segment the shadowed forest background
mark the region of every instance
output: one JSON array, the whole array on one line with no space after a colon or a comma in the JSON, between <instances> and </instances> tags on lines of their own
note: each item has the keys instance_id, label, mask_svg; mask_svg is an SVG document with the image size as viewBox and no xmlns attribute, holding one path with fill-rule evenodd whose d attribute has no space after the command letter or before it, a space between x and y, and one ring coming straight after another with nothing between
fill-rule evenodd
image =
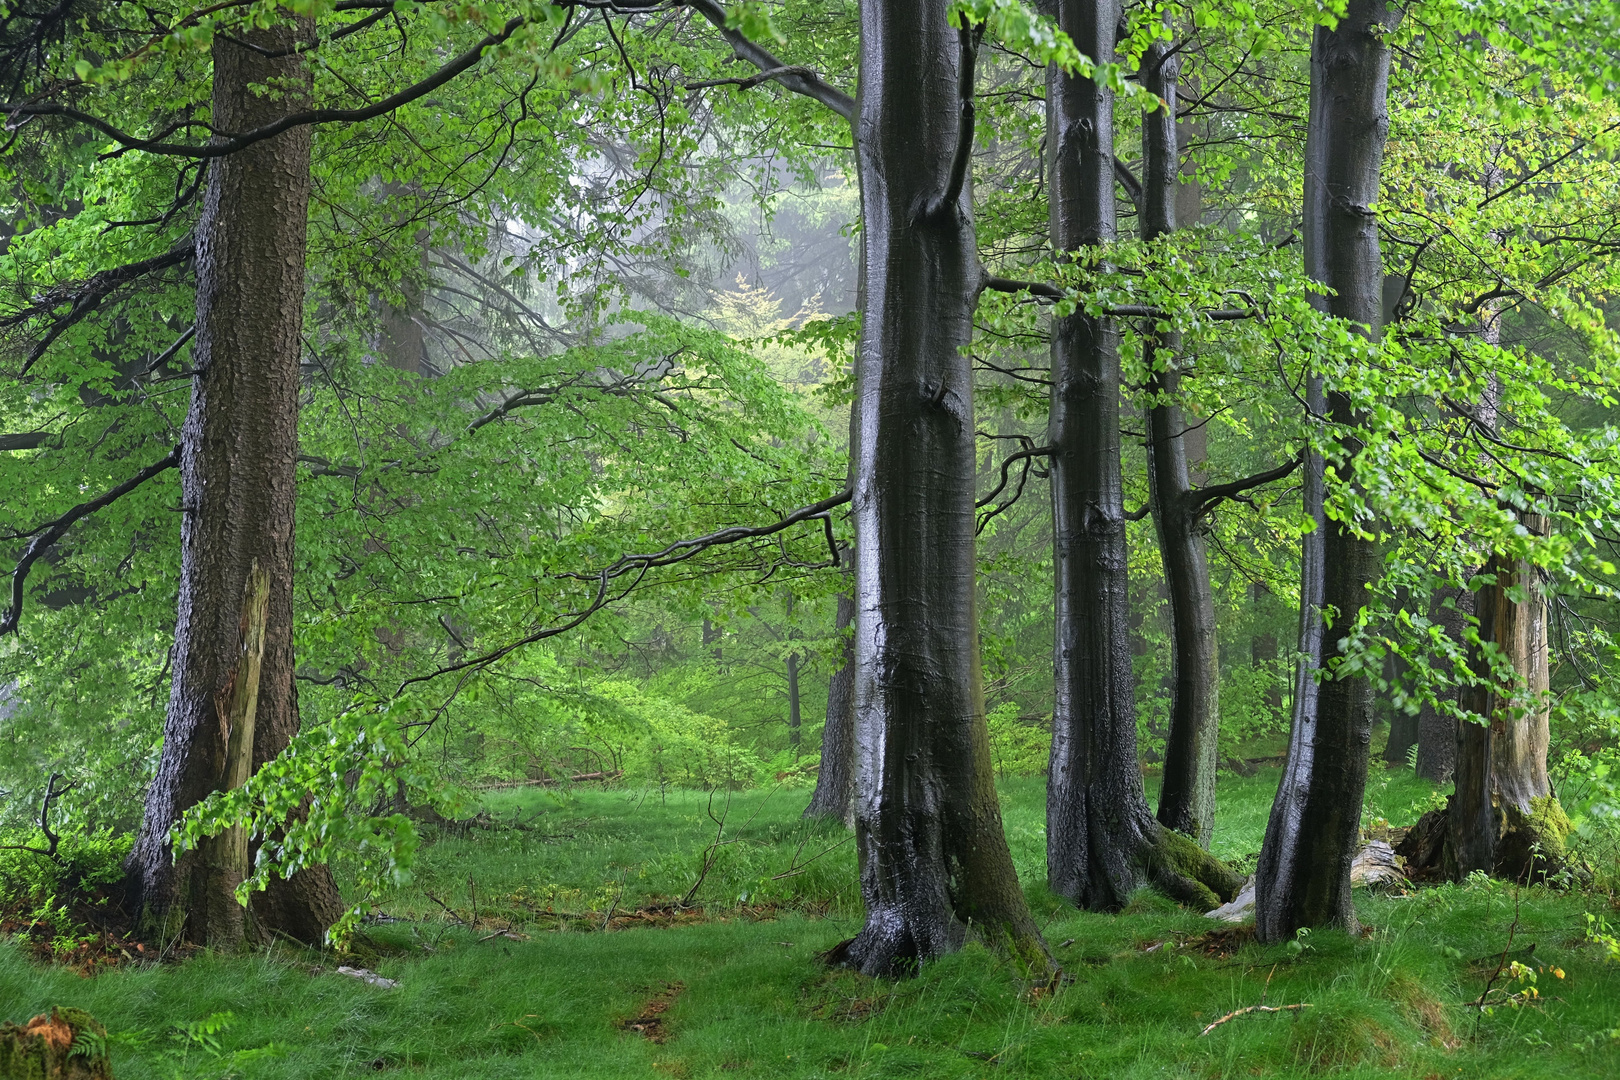
<instances>
[{"instance_id":1,"label":"shadowed forest background","mask_svg":"<svg viewBox=\"0 0 1620 1080\"><path fill-rule=\"evenodd\" d=\"M1340 0L1223 5L997 0L863 2L242 0L207 6L66 0L0 4L0 546L11 575L0 615L0 1022L0 1077L451 1076L1615 1076L1620 1063L1620 711L1615 670L1620 523L1619 21L1585 3Z\"/></svg>"}]
</instances>

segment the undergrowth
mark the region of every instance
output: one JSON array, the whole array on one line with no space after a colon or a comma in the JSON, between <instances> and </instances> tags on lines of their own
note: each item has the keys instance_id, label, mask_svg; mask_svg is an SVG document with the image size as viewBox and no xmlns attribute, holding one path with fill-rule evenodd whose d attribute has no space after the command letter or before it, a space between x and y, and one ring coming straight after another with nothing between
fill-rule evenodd
<instances>
[{"instance_id":1,"label":"undergrowth","mask_svg":"<svg viewBox=\"0 0 1620 1080\"><path fill-rule=\"evenodd\" d=\"M860 926L854 854L840 827L801 822L802 791L706 796L691 793L521 789L490 794L481 823L428 830L416 882L383 898L348 956L275 945L252 956L198 955L180 964L126 963L91 980L12 948L0 949L0 1000L15 1020L63 1003L84 1007L106 1023L119 1078L328 1078L389 1073L425 1077L1310 1077L1612 1077L1620 1074L1620 967L1607 948L1620 914L1599 894L1515 889L1482 879L1399 896L1357 895L1366 937L1320 932L1275 947L1143 893L1119 916L1075 912L1044 893L1041 785L1014 780L1003 785L1003 807L1019 870L1069 981L1052 991L1027 988L1005 961L977 946L925 967L918 978L891 983L827 969L817 956ZM1216 848L1244 856L1257 848L1276 773L1223 778ZM1397 775L1373 785L1370 817L1404 825L1427 790ZM367 966L400 985L384 989L336 972L340 964Z\"/></svg>"}]
</instances>

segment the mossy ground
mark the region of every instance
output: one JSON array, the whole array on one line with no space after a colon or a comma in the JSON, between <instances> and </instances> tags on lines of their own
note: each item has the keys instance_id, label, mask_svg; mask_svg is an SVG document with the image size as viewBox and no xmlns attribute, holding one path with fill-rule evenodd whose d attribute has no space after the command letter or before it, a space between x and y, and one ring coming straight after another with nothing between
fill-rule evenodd
<instances>
[{"instance_id":1,"label":"mossy ground","mask_svg":"<svg viewBox=\"0 0 1620 1080\"><path fill-rule=\"evenodd\" d=\"M353 957L321 955L280 945L247 958L201 954L179 964L121 967L90 979L32 961L18 945L0 948L0 1002L18 1019L62 1003L86 1008L111 1029L116 1076L316 1078L387 1074L429 1077L1225 1077L1620 1077L1620 968L1583 943L1584 911L1609 911L1608 897L1532 889L1519 896L1515 952L1534 942L1535 1004L1480 1015L1465 1004L1479 997L1515 918L1515 891L1499 882L1426 889L1410 897L1358 896L1367 937L1314 933L1298 947L1267 947L1146 893L1120 915L1077 914L1044 893L1041 783L1013 780L1003 786L1007 830L1039 920L1072 981L1050 993L1022 986L1011 964L976 945L898 983L827 970L816 955L859 928L853 853L840 828L798 822L805 791L753 792L715 800L689 793L518 790L491 795L489 810L529 826L475 829L428 844L416 884L380 902L380 912L404 921L369 923ZM1233 859L1255 852L1277 776L1223 779L1215 851ZM1430 787L1392 770L1371 785L1369 817L1409 823L1430 797ZM718 828L709 811L728 822L691 912L653 907L689 891ZM335 973L339 963L362 963L401 983L384 990ZM1201 1036L1204 1026L1232 1010L1259 1003L1311 1008L1240 1016ZM1492 996L1525 991L1522 979Z\"/></svg>"}]
</instances>

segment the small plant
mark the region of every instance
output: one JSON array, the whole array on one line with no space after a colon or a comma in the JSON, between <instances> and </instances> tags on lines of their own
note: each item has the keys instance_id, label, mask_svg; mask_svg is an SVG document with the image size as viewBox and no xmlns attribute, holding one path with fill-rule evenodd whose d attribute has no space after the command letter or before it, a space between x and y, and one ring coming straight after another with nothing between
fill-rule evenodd
<instances>
[{"instance_id":1,"label":"small plant","mask_svg":"<svg viewBox=\"0 0 1620 1080\"><path fill-rule=\"evenodd\" d=\"M1595 946L1606 955L1606 959L1611 962L1620 962L1620 933L1611 928L1605 917L1585 912L1586 925L1584 935L1587 943Z\"/></svg>"}]
</instances>

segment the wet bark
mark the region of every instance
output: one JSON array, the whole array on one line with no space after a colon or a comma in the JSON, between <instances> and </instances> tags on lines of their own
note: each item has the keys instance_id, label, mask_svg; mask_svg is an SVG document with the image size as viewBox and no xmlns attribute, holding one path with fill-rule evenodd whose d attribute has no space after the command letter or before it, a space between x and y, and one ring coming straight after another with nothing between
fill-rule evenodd
<instances>
[{"instance_id":1,"label":"wet bark","mask_svg":"<svg viewBox=\"0 0 1620 1080\"><path fill-rule=\"evenodd\" d=\"M205 873L196 850L172 861L167 831L185 810L225 784L227 748L216 699L235 669L245 582L255 561L268 573L269 591L251 761L255 769L284 749L298 728L292 649L294 465L311 131L299 127L211 165L197 244L197 324L192 402L182 435L182 562L172 688L159 767L147 797L143 825L128 864L130 901L150 926L194 942L230 942L238 933L218 876ZM224 131L252 130L305 103L311 76L301 54L266 57L262 51L282 52L313 29L303 21L248 32L250 48L219 35L214 42L213 124ZM302 872L254 900L256 930L277 930L316 943L342 907L325 867ZM281 94L255 93L250 87L274 82Z\"/></svg>"},{"instance_id":2,"label":"wet bark","mask_svg":"<svg viewBox=\"0 0 1620 1080\"><path fill-rule=\"evenodd\" d=\"M1085 908L1117 910L1134 890L1150 883L1182 901L1211 909L1242 885L1221 863L1159 826L1146 802L1137 754L1137 723L1130 647L1125 525L1120 454L1118 334L1111 320L1079 313L1053 320L1051 354L1053 388L1049 432L1055 563L1055 670L1054 731L1048 782L1048 882L1054 892ZM1059 256L1108 243L1116 236L1113 154L1113 97L1107 87L1048 69L1047 126L1051 176L1051 241ZM1103 62L1113 59L1120 12L1117 0L1056 0L1047 7L1082 53Z\"/></svg>"},{"instance_id":3,"label":"wet bark","mask_svg":"<svg viewBox=\"0 0 1620 1080\"><path fill-rule=\"evenodd\" d=\"M1455 767L1457 747L1457 728L1454 718L1426 702L1420 709L1417 720L1418 736L1417 775L1434 782L1443 784L1451 781ZM1473 594L1461 589L1449 587L1436 591L1430 611L1430 618L1441 625L1449 639L1461 644L1468 614L1474 613Z\"/></svg>"},{"instance_id":4,"label":"wet bark","mask_svg":"<svg viewBox=\"0 0 1620 1080\"><path fill-rule=\"evenodd\" d=\"M1288 940L1301 927L1337 926L1353 931L1359 926L1351 900L1350 868L1356 849L1369 760L1373 703L1372 687L1364 676L1320 677L1363 606L1376 568L1376 547L1342 524L1323 520L1320 461L1307 463L1306 508L1320 523L1302 549L1301 662L1289 748L1257 868L1256 930L1262 941ZM1383 311L1383 275L1374 213L1388 122L1386 107L1390 52L1380 32L1398 18L1382 0L1352 0L1336 28L1317 27L1312 43L1310 116L1307 130L1304 221L1306 272L1333 288L1333 296L1321 298L1328 312L1378 335ZM1352 428L1359 422L1346 396L1334 391L1323 398L1320 381L1312 380L1312 409L1324 403L1332 422ZM1337 472L1353 484L1356 444L1352 437Z\"/></svg>"},{"instance_id":5,"label":"wet bark","mask_svg":"<svg viewBox=\"0 0 1620 1080\"><path fill-rule=\"evenodd\" d=\"M1186 424L1178 402L1181 386L1179 333L1152 334L1146 346L1155 354L1151 384L1154 399L1148 410L1148 470L1150 497L1169 599L1172 651L1171 704L1157 819L1164 826L1188 836L1207 849L1212 838L1216 791L1219 664L1216 619L1206 548L1191 482ZM1172 108L1163 108L1143 116L1143 157L1140 232L1145 241L1162 237L1176 230L1179 162L1176 118ZM1164 101L1175 102L1179 65L1172 43L1155 41L1142 58L1143 86Z\"/></svg>"},{"instance_id":6,"label":"wet bark","mask_svg":"<svg viewBox=\"0 0 1620 1080\"><path fill-rule=\"evenodd\" d=\"M848 632L854 621L855 603L853 595L846 592L839 595L837 603L836 629L843 641L842 661L830 680L817 783L803 816L836 818L853 828L854 736L854 639Z\"/></svg>"},{"instance_id":7,"label":"wet bark","mask_svg":"<svg viewBox=\"0 0 1620 1080\"><path fill-rule=\"evenodd\" d=\"M985 723L975 607L975 450L971 362L965 354L980 277L961 137L971 131L972 48L948 21L946 0L866 0L861 6L861 74L856 146L864 214L863 245L867 288L855 401L854 514L857 559L855 661L857 773L855 810L865 924L858 936L832 949L828 959L869 974L898 974L960 946L971 928L1033 969L1046 973L1051 962L1020 889L1002 828Z\"/></svg>"}]
</instances>

